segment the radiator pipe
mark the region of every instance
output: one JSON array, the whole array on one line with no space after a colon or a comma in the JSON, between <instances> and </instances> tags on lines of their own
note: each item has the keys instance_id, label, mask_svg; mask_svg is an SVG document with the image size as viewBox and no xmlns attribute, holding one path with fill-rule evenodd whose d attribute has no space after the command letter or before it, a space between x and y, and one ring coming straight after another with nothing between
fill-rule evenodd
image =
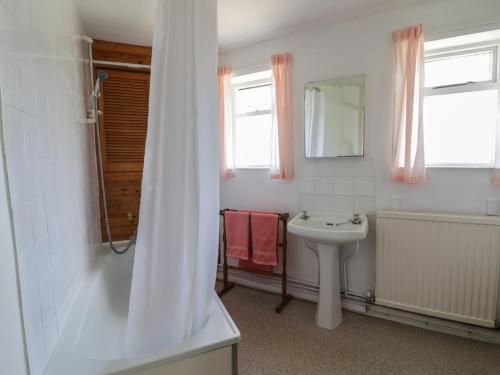
<instances>
[{"instance_id":1,"label":"radiator pipe","mask_svg":"<svg viewBox=\"0 0 500 375\"><path fill-rule=\"evenodd\" d=\"M351 254L344 258L343 263L343 267L344 287L345 290L344 293L346 295L352 294L352 291L351 293L349 292L348 283L347 268L349 260L359 253L359 241L356 241L355 251Z\"/></svg>"},{"instance_id":2,"label":"radiator pipe","mask_svg":"<svg viewBox=\"0 0 500 375\"><path fill-rule=\"evenodd\" d=\"M367 295L365 295L350 291L348 285L348 271L347 273L348 262L355 256L359 253L360 244L358 239L356 242L355 251L343 260L343 270L344 286L344 290L342 294L347 298L353 298L361 300L368 303L373 303L373 299L369 291Z\"/></svg>"}]
</instances>

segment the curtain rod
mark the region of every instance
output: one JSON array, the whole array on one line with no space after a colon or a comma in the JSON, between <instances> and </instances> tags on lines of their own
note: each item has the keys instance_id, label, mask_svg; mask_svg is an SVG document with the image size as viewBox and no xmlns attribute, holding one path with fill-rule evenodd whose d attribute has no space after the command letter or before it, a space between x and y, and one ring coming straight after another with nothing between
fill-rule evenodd
<instances>
[{"instance_id":1,"label":"curtain rod","mask_svg":"<svg viewBox=\"0 0 500 375\"><path fill-rule=\"evenodd\" d=\"M140 64L126 63L109 61L99 60L94 60L94 63L97 64L114 66L118 66L136 68L145 68L150 69L152 65Z\"/></svg>"}]
</instances>

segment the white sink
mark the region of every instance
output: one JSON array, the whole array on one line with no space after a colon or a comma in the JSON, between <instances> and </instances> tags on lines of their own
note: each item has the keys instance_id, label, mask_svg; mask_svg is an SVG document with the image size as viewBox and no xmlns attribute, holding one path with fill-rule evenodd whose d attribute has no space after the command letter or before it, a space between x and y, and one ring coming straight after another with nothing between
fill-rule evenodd
<instances>
[{"instance_id":1,"label":"white sink","mask_svg":"<svg viewBox=\"0 0 500 375\"><path fill-rule=\"evenodd\" d=\"M366 238L368 231L368 221L366 215L359 215L361 223L357 224L350 222L353 218L353 214L338 214L308 213L309 217L305 220L300 213L288 223L288 231L305 239L307 243L312 243L313 248L319 259L319 301L316 313L316 322L321 327L334 330L342 321L342 316L340 286L340 246Z\"/></svg>"},{"instance_id":2,"label":"white sink","mask_svg":"<svg viewBox=\"0 0 500 375\"><path fill-rule=\"evenodd\" d=\"M288 223L288 231L296 235L313 241L319 243L331 245L341 245L350 242L364 239L367 235L368 231L368 222L365 215L360 215L361 224L353 224L348 221L353 218L353 214L330 214L312 213L307 220L302 219L300 213Z\"/></svg>"}]
</instances>

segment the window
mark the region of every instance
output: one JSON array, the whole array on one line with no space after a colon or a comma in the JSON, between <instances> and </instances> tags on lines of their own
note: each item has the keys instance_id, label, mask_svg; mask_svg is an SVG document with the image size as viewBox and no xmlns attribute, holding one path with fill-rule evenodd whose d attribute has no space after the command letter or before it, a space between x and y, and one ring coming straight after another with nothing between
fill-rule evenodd
<instances>
[{"instance_id":1,"label":"window","mask_svg":"<svg viewBox=\"0 0 500 375\"><path fill-rule=\"evenodd\" d=\"M450 49L426 53L425 66L424 128L426 167L492 167L495 156L495 142L499 105L498 56L498 45L489 47L461 49Z\"/></svg>"},{"instance_id":2,"label":"window","mask_svg":"<svg viewBox=\"0 0 500 375\"><path fill-rule=\"evenodd\" d=\"M234 164L235 168L269 168L271 155L272 103L271 70L267 70L260 72L236 76L231 79L233 98L233 146Z\"/></svg>"}]
</instances>

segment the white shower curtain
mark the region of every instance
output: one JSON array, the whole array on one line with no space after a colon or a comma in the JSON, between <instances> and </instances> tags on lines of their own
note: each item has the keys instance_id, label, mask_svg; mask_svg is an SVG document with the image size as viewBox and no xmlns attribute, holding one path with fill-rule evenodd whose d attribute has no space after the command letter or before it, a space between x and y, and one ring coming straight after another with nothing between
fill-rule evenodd
<instances>
[{"instance_id":1,"label":"white shower curtain","mask_svg":"<svg viewBox=\"0 0 500 375\"><path fill-rule=\"evenodd\" d=\"M128 356L135 356L178 343L198 331L207 320L210 306L213 301L216 272L219 216L219 194L217 96L217 0L158 0L153 48L148 128L142 186L140 221L136 248L125 347Z\"/></svg>"},{"instance_id":2,"label":"white shower curtain","mask_svg":"<svg viewBox=\"0 0 500 375\"><path fill-rule=\"evenodd\" d=\"M306 140L305 144L306 150L306 157L324 157L325 129L325 93L313 88L306 88L305 93L305 136Z\"/></svg>"}]
</instances>

